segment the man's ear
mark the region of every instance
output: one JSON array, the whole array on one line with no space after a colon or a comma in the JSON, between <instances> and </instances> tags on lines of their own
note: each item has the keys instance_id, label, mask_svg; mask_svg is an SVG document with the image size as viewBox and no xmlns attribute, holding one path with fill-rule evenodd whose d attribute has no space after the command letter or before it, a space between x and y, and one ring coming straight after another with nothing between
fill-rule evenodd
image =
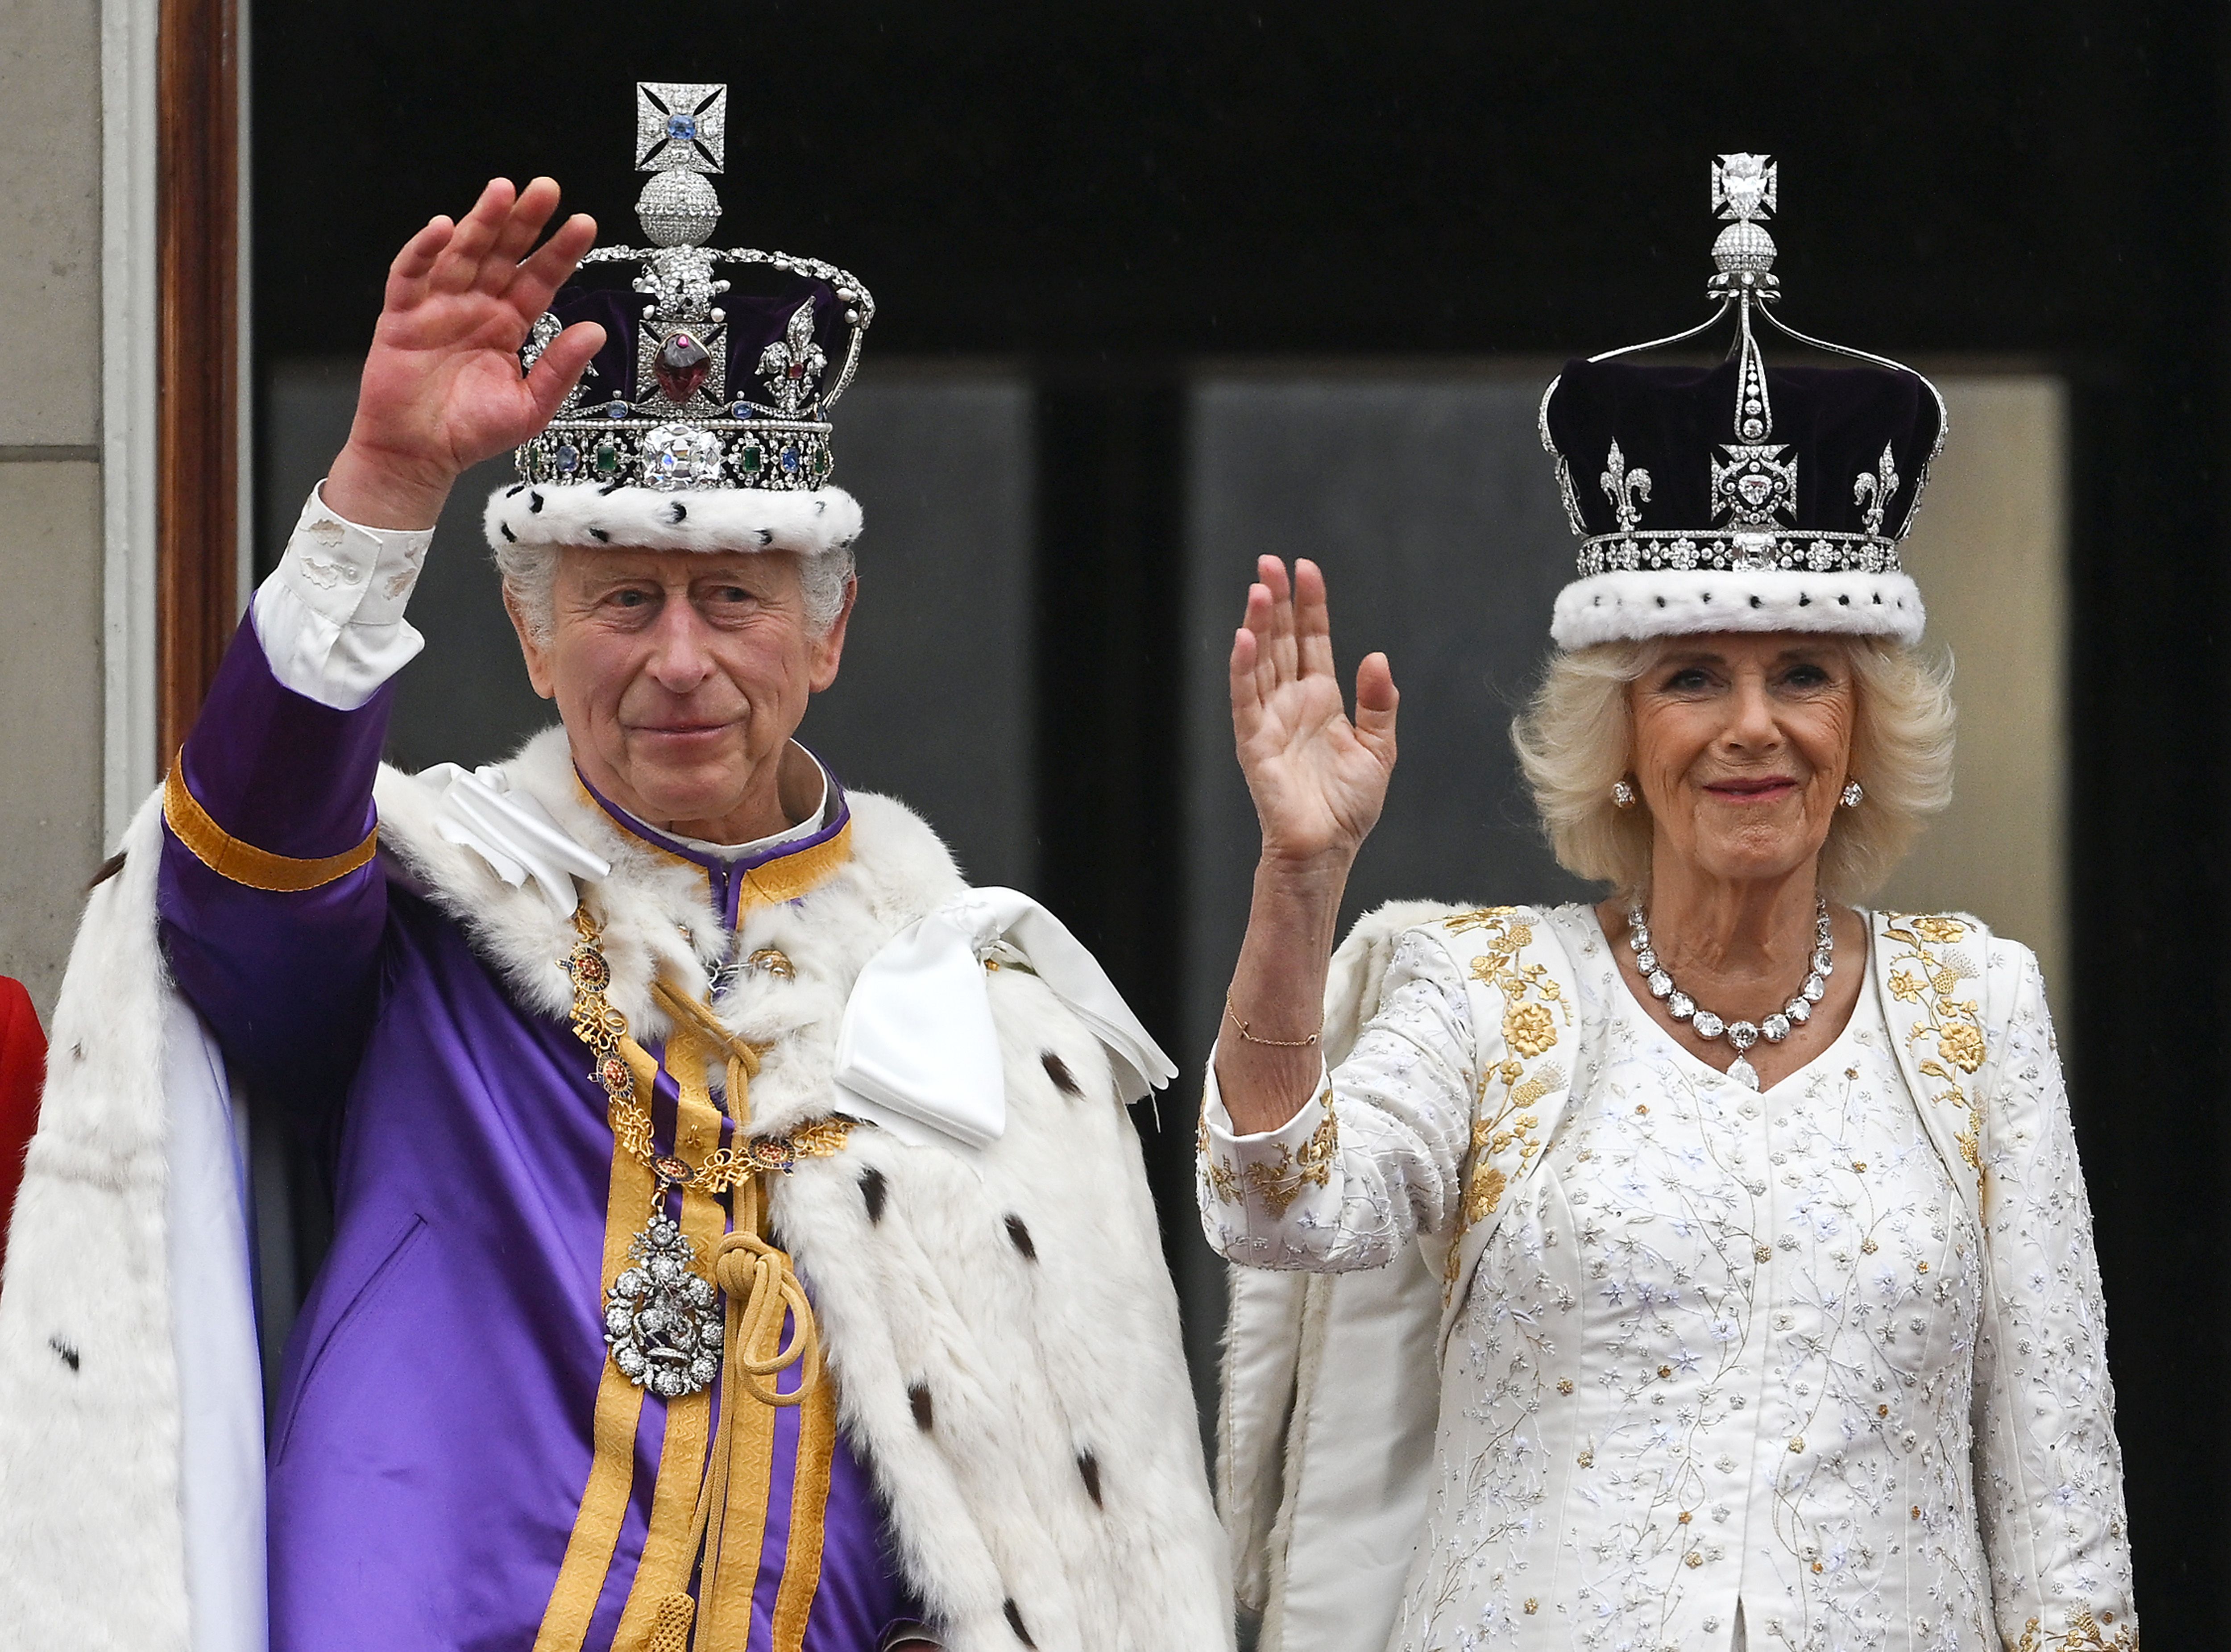
<instances>
[{"instance_id":1,"label":"man's ear","mask_svg":"<svg viewBox=\"0 0 2231 1652\"><path fill-rule=\"evenodd\" d=\"M837 677L850 618L859 590L857 572L846 580L840 608L826 631L815 642L811 690L818 694L831 686Z\"/></svg>"},{"instance_id":2,"label":"man's ear","mask_svg":"<svg viewBox=\"0 0 2231 1652\"><path fill-rule=\"evenodd\" d=\"M554 686L547 645L537 641L514 590L507 582L502 590L502 601L518 638L531 685L540 698L554 699Z\"/></svg>"}]
</instances>

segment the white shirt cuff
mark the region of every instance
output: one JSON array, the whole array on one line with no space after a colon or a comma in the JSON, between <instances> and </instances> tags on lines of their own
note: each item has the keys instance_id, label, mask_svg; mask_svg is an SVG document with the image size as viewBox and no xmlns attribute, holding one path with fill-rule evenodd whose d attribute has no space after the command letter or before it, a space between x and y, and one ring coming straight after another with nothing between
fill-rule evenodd
<instances>
[{"instance_id":1,"label":"white shirt cuff","mask_svg":"<svg viewBox=\"0 0 2231 1652\"><path fill-rule=\"evenodd\" d=\"M340 711L358 709L424 647L424 638L402 616L419 574L433 531L370 528L348 522L324 505L321 482L310 496L277 569L260 586L252 606L255 630L274 676L285 688Z\"/></svg>"}]
</instances>

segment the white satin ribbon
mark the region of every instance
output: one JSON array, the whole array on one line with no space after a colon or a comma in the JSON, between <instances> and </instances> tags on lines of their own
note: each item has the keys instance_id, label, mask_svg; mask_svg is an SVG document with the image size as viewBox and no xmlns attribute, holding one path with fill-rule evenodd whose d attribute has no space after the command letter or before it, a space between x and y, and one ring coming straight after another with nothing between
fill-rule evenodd
<instances>
[{"instance_id":1,"label":"white satin ribbon","mask_svg":"<svg viewBox=\"0 0 2231 1652\"><path fill-rule=\"evenodd\" d=\"M575 878L599 880L610 873L611 865L577 842L530 794L512 789L501 767L489 764L470 772L456 764L443 763L423 771L417 778L422 782L445 787L437 807L436 832L443 839L479 853L504 881L516 889L531 878L555 915L570 917L579 904Z\"/></svg>"},{"instance_id":2,"label":"white satin ribbon","mask_svg":"<svg viewBox=\"0 0 2231 1652\"><path fill-rule=\"evenodd\" d=\"M1006 1124L1005 1076L983 961L1004 943L1022 955L1043 982L1097 1036L1110 1053L1124 1101L1133 1103L1175 1078L1177 1070L1137 1020L1090 952L1048 910L1016 890L988 887L966 890L893 937L862 969L847 1003L837 1047L835 1083L862 1116L916 1143L941 1137L977 1150L1000 1137Z\"/></svg>"}]
</instances>

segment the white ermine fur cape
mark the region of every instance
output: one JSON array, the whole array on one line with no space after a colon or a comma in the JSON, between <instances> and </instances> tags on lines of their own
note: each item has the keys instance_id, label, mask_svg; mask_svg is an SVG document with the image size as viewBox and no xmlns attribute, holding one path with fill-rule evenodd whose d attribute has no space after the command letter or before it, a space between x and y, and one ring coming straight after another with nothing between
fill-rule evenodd
<instances>
[{"instance_id":1,"label":"white ermine fur cape","mask_svg":"<svg viewBox=\"0 0 2231 1652\"><path fill-rule=\"evenodd\" d=\"M1103 1046L1033 975L1005 969L986 981L1006 1072L1006 1132L973 1156L863 1130L837 1157L805 1162L772 1188L771 1218L817 1305L844 1428L875 1469L907 1577L955 1652L1212 1652L1232 1645L1228 1564L1202 1465L1172 1291L1136 1141ZM250 1518L260 1584L261 1500L207 1562L194 1528L236 1480L249 1406L261 1446L250 1340L242 1394L220 1396L217 1435L230 1444L231 1481L197 1464L195 1390L212 1364L172 1331L188 1318L178 1251L165 1209L180 1131L165 1102L182 1068L211 1069L194 1018L172 1011L153 925L160 820L152 803L131 829L126 869L91 898L57 1010L49 1086L9 1243L0 1331L0 1645L241 1652L262 1630L208 1608L243 1575ZM721 1006L724 1021L769 1051L749 1091L754 1130L776 1134L831 1111L834 1043L852 980L887 939L962 886L950 855L921 820L894 800L855 793L850 860L803 901L747 914L740 950L777 946L793 962L793 980L749 971ZM507 777L614 870L586 893L603 921L613 1003L647 1042L666 1031L648 995L656 970L698 990L724 939L708 921L701 873L625 834L579 792L561 731L550 730L506 764ZM439 788L384 770L377 794L387 875L446 911L526 1014L565 1015L572 923L433 829ZM248 1301L244 1248L229 1280L235 1370Z\"/></svg>"}]
</instances>

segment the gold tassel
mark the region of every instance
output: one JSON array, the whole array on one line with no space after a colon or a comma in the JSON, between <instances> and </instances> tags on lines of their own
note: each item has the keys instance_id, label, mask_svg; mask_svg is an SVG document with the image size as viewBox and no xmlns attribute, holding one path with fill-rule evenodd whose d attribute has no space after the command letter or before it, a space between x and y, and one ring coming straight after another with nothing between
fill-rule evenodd
<instances>
[{"instance_id":1,"label":"gold tassel","mask_svg":"<svg viewBox=\"0 0 2231 1652\"><path fill-rule=\"evenodd\" d=\"M654 1627L647 1642L647 1652L689 1652L690 1630L695 1611L695 1601L687 1592L669 1594L662 1599Z\"/></svg>"}]
</instances>

